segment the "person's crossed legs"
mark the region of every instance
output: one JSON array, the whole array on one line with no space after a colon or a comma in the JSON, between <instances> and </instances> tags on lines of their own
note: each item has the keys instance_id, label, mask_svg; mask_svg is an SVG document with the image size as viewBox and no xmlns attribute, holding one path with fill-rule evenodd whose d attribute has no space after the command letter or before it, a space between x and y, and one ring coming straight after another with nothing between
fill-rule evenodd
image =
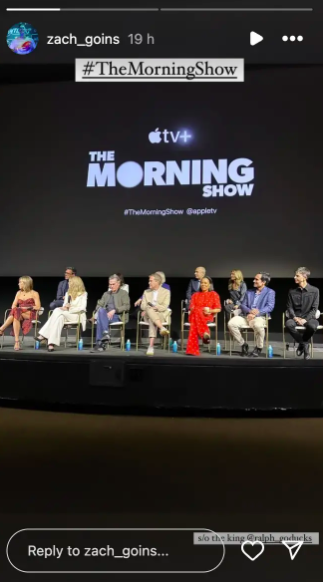
<instances>
[{"instance_id":1,"label":"person's crossed legs","mask_svg":"<svg viewBox=\"0 0 323 582\"><path fill-rule=\"evenodd\" d=\"M149 324L149 347L147 351L147 355L154 355L154 342L157 335L157 329L159 329L162 336L169 334L169 331L165 328L163 324L165 320L165 312L157 312L154 308L150 307L145 311L144 317L144 321Z\"/></svg>"},{"instance_id":2,"label":"person's crossed legs","mask_svg":"<svg viewBox=\"0 0 323 582\"><path fill-rule=\"evenodd\" d=\"M115 313L110 320L106 308L101 308L98 310L97 317L96 340L96 351L103 351L104 349L102 346L102 340L105 336L105 340L109 340L109 325L114 322L120 321L120 317Z\"/></svg>"}]
</instances>

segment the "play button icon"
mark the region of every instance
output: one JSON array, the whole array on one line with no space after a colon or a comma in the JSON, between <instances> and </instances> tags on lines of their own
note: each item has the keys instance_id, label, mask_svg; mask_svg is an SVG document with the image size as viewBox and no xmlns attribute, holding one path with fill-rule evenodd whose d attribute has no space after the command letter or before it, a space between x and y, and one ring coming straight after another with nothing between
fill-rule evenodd
<instances>
[{"instance_id":1,"label":"play button icon","mask_svg":"<svg viewBox=\"0 0 323 582\"><path fill-rule=\"evenodd\" d=\"M261 35L253 31L250 34L250 45L253 46L254 46L259 43L263 41L264 39Z\"/></svg>"}]
</instances>

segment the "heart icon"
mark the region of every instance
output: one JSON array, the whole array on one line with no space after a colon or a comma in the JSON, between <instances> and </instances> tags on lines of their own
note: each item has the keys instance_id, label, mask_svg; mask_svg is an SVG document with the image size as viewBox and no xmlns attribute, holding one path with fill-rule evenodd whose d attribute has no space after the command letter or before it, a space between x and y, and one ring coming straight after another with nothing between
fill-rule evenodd
<instances>
[{"instance_id":1,"label":"heart icon","mask_svg":"<svg viewBox=\"0 0 323 582\"><path fill-rule=\"evenodd\" d=\"M259 541L245 541L241 546L241 550L244 554L248 558L253 561L257 559L264 551L265 547L263 543ZM249 555L247 551L247 548L245 549L246 546L250 546L253 547L257 545L261 547L258 553L254 556Z\"/></svg>"}]
</instances>

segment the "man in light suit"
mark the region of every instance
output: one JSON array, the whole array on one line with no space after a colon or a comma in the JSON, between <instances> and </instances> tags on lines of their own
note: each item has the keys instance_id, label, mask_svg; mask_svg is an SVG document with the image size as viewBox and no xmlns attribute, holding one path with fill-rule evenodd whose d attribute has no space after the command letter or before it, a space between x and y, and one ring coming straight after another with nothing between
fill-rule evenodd
<instances>
[{"instance_id":1,"label":"man in light suit","mask_svg":"<svg viewBox=\"0 0 323 582\"><path fill-rule=\"evenodd\" d=\"M234 316L228 323L228 327L233 337L242 348L242 356L247 356L249 347L243 338L240 329L247 324L255 331L256 346L250 356L258 358L261 353L264 343L266 320L266 316L270 314L273 310L275 305L275 291L267 287L270 281L270 274L263 272L259 272L254 279L254 290L248 290L240 306L242 312L241 316Z\"/></svg>"},{"instance_id":2,"label":"man in light suit","mask_svg":"<svg viewBox=\"0 0 323 582\"><path fill-rule=\"evenodd\" d=\"M50 310L53 310L58 307L62 307L64 303L65 296L68 290L69 286L69 281L72 277L76 276L77 272L75 268L71 267L67 267L65 270L65 279L60 282L58 286L56 297L56 299L50 303Z\"/></svg>"},{"instance_id":3,"label":"man in light suit","mask_svg":"<svg viewBox=\"0 0 323 582\"><path fill-rule=\"evenodd\" d=\"M162 278L157 272L149 276L149 289L144 292L143 298L141 304L142 314L145 322L149 323L149 347L147 351L147 355L154 355L154 342L157 335L157 329L159 329L162 336L170 334L169 332L164 326L165 317L170 304L170 291L162 287Z\"/></svg>"}]
</instances>

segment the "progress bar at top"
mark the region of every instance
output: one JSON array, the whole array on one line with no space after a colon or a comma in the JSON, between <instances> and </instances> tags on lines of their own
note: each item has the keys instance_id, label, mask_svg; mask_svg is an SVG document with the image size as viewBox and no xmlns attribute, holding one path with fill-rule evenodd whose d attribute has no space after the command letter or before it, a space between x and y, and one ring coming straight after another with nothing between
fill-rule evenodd
<instances>
[{"instance_id":1,"label":"progress bar at top","mask_svg":"<svg viewBox=\"0 0 323 582\"><path fill-rule=\"evenodd\" d=\"M159 8L6 8L7 11L42 11L46 12L55 11L115 11L134 12L159 11Z\"/></svg>"},{"instance_id":2,"label":"progress bar at top","mask_svg":"<svg viewBox=\"0 0 323 582\"><path fill-rule=\"evenodd\" d=\"M313 8L161 8L160 11L204 11L227 12L280 12L285 11L289 12L300 11L304 12L305 11L313 11Z\"/></svg>"},{"instance_id":3,"label":"progress bar at top","mask_svg":"<svg viewBox=\"0 0 323 582\"><path fill-rule=\"evenodd\" d=\"M102 11L123 12L154 12L158 11L173 12L312 12L314 8L156 8L107 8L101 7L103 8L6 8L7 11L42 11L46 12L55 11L77 11L98 12Z\"/></svg>"}]
</instances>

